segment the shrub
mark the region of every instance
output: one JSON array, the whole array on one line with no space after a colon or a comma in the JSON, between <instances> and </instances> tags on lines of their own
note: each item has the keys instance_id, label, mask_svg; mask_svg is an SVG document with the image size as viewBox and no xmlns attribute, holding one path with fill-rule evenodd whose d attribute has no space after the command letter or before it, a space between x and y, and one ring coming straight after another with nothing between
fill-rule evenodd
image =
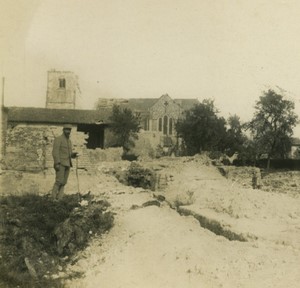
<instances>
[{"instance_id":1,"label":"shrub","mask_svg":"<svg viewBox=\"0 0 300 288\"><path fill-rule=\"evenodd\" d=\"M127 181L128 185L135 187L141 187L146 189L150 189L154 190L155 186L156 177L155 176L155 172L149 169L143 167L137 163L136 162L132 162L127 172Z\"/></svg>"}]
</instances>

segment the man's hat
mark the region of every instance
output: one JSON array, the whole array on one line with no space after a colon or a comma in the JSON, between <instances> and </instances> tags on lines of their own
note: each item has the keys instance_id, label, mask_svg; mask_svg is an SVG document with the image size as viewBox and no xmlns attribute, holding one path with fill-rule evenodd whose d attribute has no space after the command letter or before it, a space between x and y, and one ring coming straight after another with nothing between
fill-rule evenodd
<instances>
[{"instance_id":1,"label":"man's hat","mask_svg":"<svg viewBox=\"0 0 300 288\"><path fill-rule=\"evenodd\" d=\"M64 124L63 127L63 129L72 129L72 125L70 124Z\"/></svg>"}]
</instances>

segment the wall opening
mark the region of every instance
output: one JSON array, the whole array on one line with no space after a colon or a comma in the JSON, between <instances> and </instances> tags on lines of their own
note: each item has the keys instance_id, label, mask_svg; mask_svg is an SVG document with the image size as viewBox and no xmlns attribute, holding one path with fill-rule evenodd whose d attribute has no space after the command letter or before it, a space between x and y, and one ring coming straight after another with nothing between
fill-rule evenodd
<instances>
[{"instance_id":1,"label":"wall opening","mask_svg":"<svg viewBox=\"0 0 300 288\"><path fill-rule=\"evenodd\" d=\"M86 147L89 149L104 148L104 127L103 125L89 124L78 124L77 129L77 131L83 132L87 134L88 134L87 142Z\"/></svg>"}]
</instances>

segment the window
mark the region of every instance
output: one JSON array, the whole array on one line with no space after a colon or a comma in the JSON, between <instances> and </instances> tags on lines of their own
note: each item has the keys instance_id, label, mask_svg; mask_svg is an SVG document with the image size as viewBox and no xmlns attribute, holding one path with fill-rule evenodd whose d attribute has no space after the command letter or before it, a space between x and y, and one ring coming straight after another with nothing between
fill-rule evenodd
<instances>
[{"instance_id":1,"label":"window","mask_svg":"<svg viewBox=\"0 0 300 288\"><path fill-rule=\"evenodd\" d=\"M145 131L149 130L149 120L147 117L144 121L144 129Z\"/></svg>"},{"instance_id":2,"label":"window","mask_svg":"<svg viewBox=\"0 0 300 288\"><path fill-rule=\"evenodd\" d=\"M169 118L169 135L172 135L173 126L173 122L172 118Z\"/></svg>"},{"instance_id":3,"label":"window","mask_svg":"<svg viewBox=\"0 0 300 288\"><path fill-rule=\"evenodd\" d=\"M64 78L60 78L62 79L59 79L59 88L65 88L66 86L66 80Z\"/></svg>"},{"instance_id":4,"label":"window","mask_svg":"<svg viewBox=\"0 0 300 288\"><path fill-rule=\"evenodd\" d=\"M164 121L163 126L163 134L166 135L168 134L168 116L164 116L164 120L163 123Z\"/></svg>"},{"instance_id":5,"label":"window","mask_svg":"<svg viewBox=\"0 0 300 288\"><path fill-rule=\"evenodd\" d=\"M162 131L162 118L159 118L159 131Z\"/></svg>"}]
</instances>

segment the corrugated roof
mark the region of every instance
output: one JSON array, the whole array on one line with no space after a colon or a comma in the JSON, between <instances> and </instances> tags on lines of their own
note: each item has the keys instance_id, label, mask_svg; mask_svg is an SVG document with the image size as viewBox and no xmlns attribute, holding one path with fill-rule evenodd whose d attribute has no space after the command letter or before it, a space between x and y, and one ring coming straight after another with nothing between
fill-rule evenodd
<instances>
[{"instance_id":1,"label":"corrugated roof","mask_svg":"<svg viewBox=\"0 0 300 288\"><path fill-rule=\"evenodd\" d=\"M27 107L7 107L8 111L8 122L19 122L42 123L49 123L58 124L62 123L79 124L93 124L97 122L109 123L108 119L111 114L111 109L91 110L62 109L37 108Z\"/></svg>"}]
</instances>

